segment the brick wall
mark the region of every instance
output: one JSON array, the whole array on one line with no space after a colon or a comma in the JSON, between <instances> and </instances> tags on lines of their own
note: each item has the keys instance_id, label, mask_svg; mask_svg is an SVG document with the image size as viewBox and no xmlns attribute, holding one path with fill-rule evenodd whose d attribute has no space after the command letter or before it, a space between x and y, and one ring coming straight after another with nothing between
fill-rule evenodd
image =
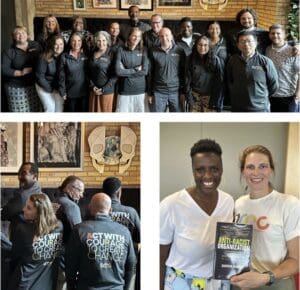
<instances>
[{"instance_id":1,"label":"brick wall","mask_svg":"<svg viewBox=\"0 0 300 290\"><path fill-rule=\"evenodd\" d=\"M289 0L277 0L273 1L269 0L251 0L247 1L229 0L226 8L220 11L218 10L218 6L209 6L208 11L200 7L199 0L192 0L192 8L160 8L156 7L156 0L153 0L154 4L154 8L153 11L142 11L141 18L146 19L155 13L160 13L166 19L179 19L184 16L189 16L193 19L201 19L205 20L209 19L230 20L234 20L237 11L246 6L254 8L258 12L259 18L258 24L260 27L267 28L273 23L278 22L286 25L287 15L287 8L289 5ZM36 6L36 16L44 16L50 13L59 16L71 16L75 14L79 14L88 17L127 19L128 18L126 10L112 9L105 9L93 8L92 0L86 0L86 10L77 11L73 10L73 0L67 0L63 1L59 0L35 0Z\"/></svg>"},{"instance_id":2,"label":"brick wall","mask_svg":"<svg viewBox=\"0 0 300 290\"><path fill-rule=\"evenodd\" d=\"M83 171L44 171L39 173L39 180L43 188L44 187L58 187L67 175L77 175L83 179L86 187L98 187L107 176L117 176L125 187L140 187L140 127L139 123L121 123L85 123L84 154L84 164ZM93 129L99 126L106 126L106 136L120 136L120 125L129 127L134 131L137 136L137 142L135 150L135 155L129 168L122 174L118 173L119 169L119 165L105 165L103 174L101 174L93 167L91 158L89 155L89 147L87 139ZM24 160L30 160L30 124L26 123L24 127L25 134L24 139L24 146L25 144L24 153L25 155ZM1 175L1 187L17 187L18 185L17 174L11 175Z\"/></svg>"}]
</instances>

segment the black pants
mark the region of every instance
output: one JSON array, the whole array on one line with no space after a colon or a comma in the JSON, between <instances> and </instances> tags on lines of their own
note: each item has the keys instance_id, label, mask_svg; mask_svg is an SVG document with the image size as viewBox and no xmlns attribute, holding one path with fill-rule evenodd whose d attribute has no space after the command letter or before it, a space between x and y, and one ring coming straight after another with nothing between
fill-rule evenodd
<instances>
[{"instance_id":1,"label":"black pants","mask_svg":"<svg viewBox=\"0 0 300 290\"><path fill-rule=\"evenodd\" d=\"M64 105L64 111L67 112L87 112L87 97L85 96L78 98L67 98Z\"/></svg>"},{"instance_id":2,"label":"black pants","mask_svg":"<svg viewBox=\"0 0 300 290\"><path fill-rule=\"evenodd\" d=\"M299 112L299 103L296 103L295 98L295 96L290 96L292 97L272 97L270 98L271 108L271 112Z\"/></svg>"}]
</instances>

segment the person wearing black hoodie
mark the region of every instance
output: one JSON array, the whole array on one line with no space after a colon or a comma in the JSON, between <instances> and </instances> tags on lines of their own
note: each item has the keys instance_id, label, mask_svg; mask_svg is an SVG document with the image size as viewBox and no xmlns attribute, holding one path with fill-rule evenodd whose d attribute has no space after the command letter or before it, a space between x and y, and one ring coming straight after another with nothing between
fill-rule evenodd
<instances>
[{"instance_id":1,"label":"person wearing black hoodie","mask_svg":"<svg viewBox=\"0 0 300 290\"><path fill-rule=\"evenodd\" d=\"M38 166L34 163L28 162L24 162L20 167L18 172L19 188L15 191L13 196L2 209L1 214L1 221L10 221L10 234L11 238L14 236L15 228L18 223L22 220L22 214L26 201L31 194L41 192L41 188L37 180L38 176Z\"/></svg>"}]
</instances>

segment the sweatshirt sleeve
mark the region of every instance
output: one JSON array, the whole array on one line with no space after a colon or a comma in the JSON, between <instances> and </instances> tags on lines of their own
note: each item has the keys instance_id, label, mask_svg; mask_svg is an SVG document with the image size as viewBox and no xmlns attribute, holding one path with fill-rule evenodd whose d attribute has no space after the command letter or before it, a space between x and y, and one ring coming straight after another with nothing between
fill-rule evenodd
<instances>
[{"instance_id":1,"label":"sweatshirt sleeve","mask_svg":"<svg viewBox=\"0 0 300 290\"><path fill-rule=\"evenodd\" d=\"M15 69L12 68L12 61L14 56L13 55L14 53L12 49L7 49L9 50L5 50L2 54L2 66L1 71L2 69L2 74L7 77L14 77Z\"/></svg>"},{"instance_id":2,"label":"sweatshirt sleeve","mask_svg":"<svg viewBox=\"0 0 300 290\"><path fill-rule=\"evenodd\" d=\"M37 84L43 88L46 92L52 92L52 90L51 86L48 81L47 81L45 76L47 71L47 61L40 57L37 63L36 72L36 78Z\"/></svg>"},{"instance_id":3,"label":"sweatshirt sleeve","mask_svg":"<svg viewBox=\"0 0 300 290\"><path fill-rule=\"evenodd\" d=\"M135 254L132 240L130 235L128 231L128 251L127 258L125 266L125 285L124 290L134 290L135 288L136 268L136 258Z\"/></svg>"},{"instance_id":4,"label":"sweatshirt sleeve","mask_svg":"<svg viewBox=\"0 0 300 290\"><path fill-rule=\"evenodd\" d=\"M60 59L60 60L58 68L59 84L59 88L58 90L61 97L64 97L66 94L66 83L65 68L66 58L65 60L65 55L62 55Z\"/></svg>"},{"instance_id":5,"label":"sweatshirt sleeve","mask_svg":"<svg viewBox=\"0 0 300 290\"><path fill-rule=\"evenodd\" d=\"M266 65L266 70L267 84L269 93L269 97L270 97L275 94L276 91L278 87L278 75L275 67L272 61L268 59Z\"/></svg>"}]
</instances>

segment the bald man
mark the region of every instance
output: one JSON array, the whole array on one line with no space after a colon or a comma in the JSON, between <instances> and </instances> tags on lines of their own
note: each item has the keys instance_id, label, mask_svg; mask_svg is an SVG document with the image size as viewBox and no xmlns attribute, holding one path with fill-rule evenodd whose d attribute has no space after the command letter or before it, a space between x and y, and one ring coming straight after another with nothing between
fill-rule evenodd
<instances>
[{"instance_id":1,"label":"bald man","mask_svg":"<svg viewBox=\"0 0 300 290\"><path fill-rule=\"evenodd\" d=\"M76 226L73 232L68 246L66 252L66 274L68 290L78 289L87 290L113 289L118 290L134 290L136 267L136 258L130 233L126 227L120 224L113 222L109 215L111 211L111 200L109 196L104 193L98 193L93 196L89 205L90 214L92 218Z\"/></svg>"},{"instance_id":2,"label":"bald man","mask_svg":"<svg viewBox=\"0 0 300 290\"><path fill-rule=\"evenodd\" d=\"M183 49L175 44L171 30L166 27L160 28L159 35L160 45L157 47L153 47L149 52L149 56L150 66L148 80L148 98L149 102L152 106L154 112L165 112L168 108L170 112L179 112L183 111L183 105L185 97L184 94L184 83L185 63L186 57Z\"/></svg>"}]
</instances>

